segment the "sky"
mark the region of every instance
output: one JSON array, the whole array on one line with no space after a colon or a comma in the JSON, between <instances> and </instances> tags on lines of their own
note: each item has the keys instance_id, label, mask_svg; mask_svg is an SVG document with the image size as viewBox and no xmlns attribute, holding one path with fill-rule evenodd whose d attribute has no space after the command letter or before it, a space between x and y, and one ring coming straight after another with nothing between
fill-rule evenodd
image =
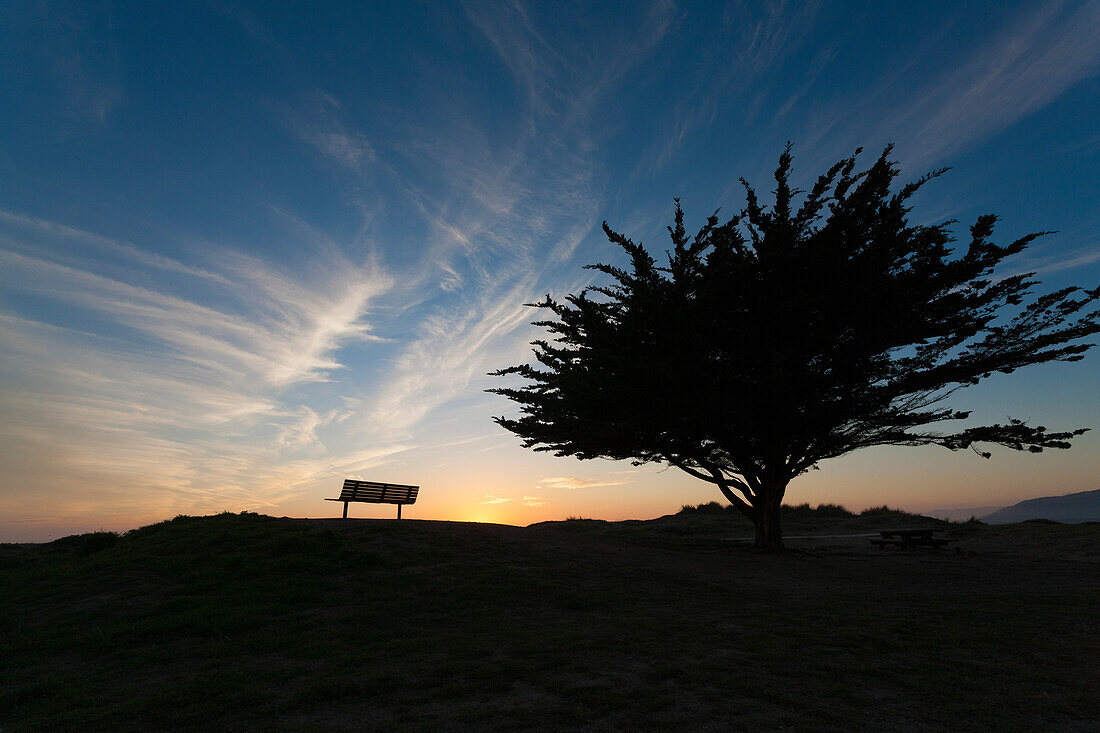
<instances>
[{"instance_id":1,"label":"sky","mask_svg":"<svg viewBox=\"0 0 1100 733\"><path fill-rule=\"evenodd\" d=\"M600 229L601 221L660 252L679 196L691 230L717 209L731 217L743 208L742 175L764 192L785 142L793 142L795 181L803 185L861 145L866 164L891 141L904 179L950 165L917 199L912 219L923 224L958 218L960 234L981 213L999 214L999 241L1050 230L1011 264L1037 274L1045 289L1100 283L1100 2L631 2L183 3L13 2L0 8L0 474L0 541L38 541L95 529L123 530L182 514L252 511L279 516L339 516L338 492L344 476L422 486L406 517L524 524L573 516L646 519L721 497L713 487L671 469L535 454L491 420L515 409L485 389L502 383L487 372L530 359L535 313L522 305L549 293L559 297L598 282L586 265L619 257ZM1011 504L1023 499L1098 488L1100 431L1093 431L1068 450L1032 455L994 448L992 459L936 447L869 449L828 461L790 485L787 502L838 502L854 510L885 504L912 510ZM1092 351L1082 363L1048 365L989 380L956 398L978 421L1022 417L1053 429L1100 428L1100 355ZM358 504L351 516L392 517L394 507Z\"/></svg>"}]
</instances>

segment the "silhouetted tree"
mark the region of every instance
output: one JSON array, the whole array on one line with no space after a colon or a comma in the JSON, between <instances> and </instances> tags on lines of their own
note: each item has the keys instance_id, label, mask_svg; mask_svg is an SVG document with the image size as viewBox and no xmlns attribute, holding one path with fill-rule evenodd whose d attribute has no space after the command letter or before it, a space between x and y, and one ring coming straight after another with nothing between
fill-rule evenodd
<instances>
[{"instance_id":1,"label":"silhouetted tree","mask_svg":"<svg viewBox=\"0 0 1100 733\"><path fill-rule=\"evenodd\" d=\"M988 376L1046 362L1079 360L1091 345L1079 340L1100 330L1095 302L1100 292L1072 287L1029 299L1033 274L994 274L994 268L1042 234L1031 234L1002 247L990 242L996 216L978 217L965 250L952 246L951 223L918 226L908 221L910 197L942 169L891 192L898 171L885 150L870 169L853 174L859 152L832 167L793 208L802 193L788 184L791 160L789 144L775 173L775 202L768 211L744 179L748 205L740 215L721 225L716 211L694 237L687 236L678 199L665 268L639 245L603 224L607 237L630 257L628 269L602 264L588 266L611 277L612 284L533 304L553 315L535 324L546 327L554 338L534 341L536 364L510 367L493 374L526 377L526 386L491 390L520 403L521 416L495 421L523 438L523 446L584 459L601 458L666 463L711 484L755 523L757 548L781 549L780 506L789 482L821 461L869 446L938 444L954 451L989 443L1032 452L1069 447L1069 439L1086 431L1052 432L1017 421L940 432L926 427L967 418L968 413L947 406L948 397Z\"/></svg>"}]
</instances>

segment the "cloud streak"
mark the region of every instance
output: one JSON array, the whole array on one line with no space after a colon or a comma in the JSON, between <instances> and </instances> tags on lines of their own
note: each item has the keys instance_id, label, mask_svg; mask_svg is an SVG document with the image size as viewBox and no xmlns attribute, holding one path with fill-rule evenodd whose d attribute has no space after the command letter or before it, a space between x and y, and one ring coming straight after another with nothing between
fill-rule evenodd
<instances>
[{"instance_id":1,"label":"cloud streak","mask_svg":"<svg viewBox=\"0 0 1100 733\"><path fill-rule=\"evenodd\" d=\"M991 137L1055 101L1076 84L1100 72L1100 7L1096 3L1055 0L1041 4L981 43L969 56L921 85L893 108L882 109L881 100L889 89L912 83L912 77L923 65L907 63L902 74L889 77L862 95L854 110L833 109L826 114L804 146L817 150L824 139L843 139L846 148L872 140L897 141L908 166L929 167ZM943 50L928 48L926 54L941 54Z\"/></svg>"},{"instance_id":2,"label":"cloud streak","mask_svg":"<svg viewBox=\"0 0 1100 733\"><path fill-rule=\"evenodd\" d=\"M365 135L348 128L341 119L341 103L333 96L317 90L308 95L300 106L285 111L285 120L289 128L300 140L313 148L326 159L354 171L359 171L376 157L375 150Z\"/></svg>"},{"instance_id":3,"label":"cloud streak","mask_svg":"<svg viewBox=\"0 0 1100 733\"><path fill-rule=\"evenodd\" d=\"M705 27L713 26L718 32L707 32L696 57L681 61L692 66L697 71L681 81L685 88L656 127L658 133L641 154L630 176L634 179L651 177L671 164L676 157L688 150L696 135L714 123L723 107L732 100L739 102L738 116L754 117L759 107L760 80L768 79L777 68L798 51L813 28L822 3L818 1L793 3L783 1L763 4L739 2L728 5L723 13L710 17L701 10L694 19ZM828 53L818 59L818 66L828 61Z\"/></svg>"},{"instance_id":4,"label":"cloud streak","mask_svg":"<svg viewBox=\"0 0 1100 733\"><path fill-rule=\"evenodd\" d=\"M283 386L301 381L319 381L341 366L330 355L343 340L369 338L369 328L360 320L370 300L389 287L386 277L362 276L332 283L324 290L337 292L335 296L322 295L252 261L250 268L230 275L226 280L259 295L271 309L266 313L226 311L72 267L8 251L0 251L1 283L14 290L31 290L100 314L110 320L140 332L174 352L175 357L228 377L259 378L272 385Z\"/></svg>"},{"instance_id":5,"label":"cloud streak","mask_svg":"<svg viewBox=\"0 0 1100 733\"><path fill-rule=\"evenodd\" d=\"M30 36L36 40L38 56L63 97L62 117L72 121L61 129L62 138L78 132L100 131L106 126L113 112L126 97L121 82L119 54L110 27L97 27L94 11L76 5L63 8L53 3L39 5L34 11L36 26ZM73 129L71 123L78 123L83 130Z\"/></svg>"},{"instance_id":6,"label":"cloud streak","mask_svg":"<svg viewBox=\"0 0 1100 733\"><path fill-rule=\"evenodd\" d=\"M601 474L590 477L574 477L570 476L548 477L541 479L538 484L539 488L566 489L571 490L624 485L632 483L631 479L624 477L634 471L621 471Z\"/></svg>"},{"instance_id":7,"label":"cloud streak","mask_svg":"<svg viewBox=\"0 0 1100 733\"><path fill-rule=\"evenodd\" d=\"M7 476L1 501L3 514L16 518L35 509L29 498L46 485L67 512L146 510L195 512L230 506L271 506L341 471L358 471L386 462L409 447L396 441L377 442L367 450L346 439L331 448L321 434L346 418L346 410L316 408L295 391L332 381L346 366L337 355L347 344L373 342L367 312L392 286L392 277L375 266L356 267L338 260L310 275L291 275L243 255L225 252L217 268L192 266L63 225L5 212L0 213L6 247L0 250L0 286L8 293L55 303L53 322L0 311L0 433L11 450L0 456L0 474ZM194 275L216 289L200 303L183 294ZM128 279L96 272L111 267L98 257L129 258ZM175 277L154 290L141 283L150 269ZM116 487L110 491L81 496L88 485ZM79 239L83 255L66 250L67 241Z\"/></svg>"}]
</instances>

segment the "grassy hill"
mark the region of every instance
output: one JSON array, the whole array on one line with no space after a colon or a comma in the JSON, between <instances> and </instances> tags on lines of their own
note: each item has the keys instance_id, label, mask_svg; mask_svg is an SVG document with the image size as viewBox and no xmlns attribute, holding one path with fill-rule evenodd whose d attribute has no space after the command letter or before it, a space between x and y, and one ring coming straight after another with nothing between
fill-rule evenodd
<instances>
[{"instance_id":1,"label":"grassy hill","mask_svg":"<svg viewBox=\"0 0 1100 733\"><path fill-rule=\"evenodd\" d=\"M954 525L887 511L857 516L807 508L787 512L786 529L797 551L774 556L756 554L742 542L752 527L726 512L696 508L648 522L565 521L528 527L406 520L289 520L246 514L179 518L124 534L94 533L40 545L0 545L0 730L243 728L761 728L994 729L1095 730L1100 723L1099 686L1100 526L1035 523L1002 526ZM879 551L854 534L925 521L961 537L957 551Z\"/></svg>"}]
</instances>

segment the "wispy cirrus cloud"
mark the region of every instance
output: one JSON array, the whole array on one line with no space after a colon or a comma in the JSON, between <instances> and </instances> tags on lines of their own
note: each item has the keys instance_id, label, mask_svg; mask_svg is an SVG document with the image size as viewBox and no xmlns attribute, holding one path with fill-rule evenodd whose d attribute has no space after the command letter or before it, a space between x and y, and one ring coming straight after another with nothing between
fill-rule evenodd
<instances>
[{"instance_id":1,"label":"wispy cirrus cloud","mask_svg":"<svg viewBox=\"0 0 1100 733\"><path fill-rule=\"evenodd\" d=\"M62 136L67 137L75 132L100 130L108 123L108 119L125 97L121 80L119 53L109 26L105 27L93 10L77 5L62 5L54 3L40 3L31 14L34 18L33 36L36 42L38 58L49 71L51 79L63 97L60 117L69 121L61 130Z\"/></svg>"},{"instance_id":2,"label":"wispy cirrus cloud","mask_svg":"<svg viewBox=\"0 0 1100 733\"><path fill-rule=\"evenodd\" d=\"M462 5L467 18L489 43L511 74L530 110L526 128L531 133L558 125L563 132L584 128L609 88L654 54L676 23L679 8L670 0L653 0L637 9L636 22L627 27L604 28L596 35L591 28L577 28L574 32L548 37L534 17L537 9L518 1L504 5L466 0Z\"/></svg>"},{"instance_id":3,"label":"wispy cirrus cloud","mask_svg":"<svg viewBox=\"0 0 1100 733\"><path fill-rule=\"evenodd\" d=\"M738 114L753 117L759 112L761 83L790 57L797 53L814 26L822 7L822 2L791 2L782 1L769 3L736 2L728 4L722 12L713 11L710 17L701 9L693 12L693 20L701 26L718 32L707 32L702 47L695 50L697 57L679 61L692 64L695 71L682 80L684 88L667 111L658 111L657 133L640 155L630 177L634 179L651 176L668 166L676 156L684 152L697 135L714 123L722 107L735 98L739 104ZM814 69L820 69L831 57L830 52L824 49L815 60ZM814 80L808 79L803 83L807 90Z\"/></svg>"},{"instance_id":4,"label":"wispy cirrus cloud","mask_svg":"<svg viewBox=\"0 0 1100 733\"><path fill-rule=\"evenodd\" d=\"M352 277L323 290L336 295L320 294L318 290L296 282L253 261L225 277L258 296L248 307L264 304L280 311L278 318L258 322L255 313L220 309L81 269L9 251L0 251L3 273L0 280L6 287L37 292L91 311L140 332L171 350L175 358L229 377L255 378L274 385L321 380L340 364L330 358L333 350L342 340L370 338L369 328L360 320L369 301L388 287L388 278Z\"/></svg>"},{"instance_id":5,"label":"wispy cirrus cloud","mask_svg":"<svg viewBox=\"0 0 1100 733\"><path fill-rule=\"evenodd\" d=\"M326 159L357 172L375 159L375 150L365 135L345 125L341 118L341 102L331 94L316 90L306 95L301 105L284 110L283 114L287 126L300 140L313 148Z\"/></svg>"},{"instance_id":6,"label":"wispy cirrus cloud","mask_svg":"<svg viewBox=\"0 0 1100 733\"><path fill-rule=\"evenodd\" d=\"M277 38L269 26L261 21L256 14L238 2L222 2L218 0L211 0L210 5L218 12L231 21L254 43L261 49L267 52L280 57L287 57L287 51Z\"/></svg>"},{"instance_id":7,"label":"wispy cirrus cloud","mask_svg":"<svg viewBox=\"0 0 1100 733\"><path fill-rule=\"evenodd\" d=\"M132 264L201 278L228 285L229 281L222 276L208 270L184 264L169 257L141 249L134 244L62 224L6 210L0 209L0 221L19 234L2 235L5 246L26 253L34 253L42 243L51 249L55 258L64 257L67 248L57 246L62 242L71 242L75 247L89 246L118 257ZM75 261L79 259L74 253L67 260Z\"/></svg>"},{"instance_id":8,"label":"wispy cirrus cloud","mask_svg":"<svg viewBox=\"0 0 1100 733\"><path fill-rule=\"evenodd\" d=\"M488 505L497 504L501 504L508 503L512 500L504 497L500 497L493 495L485 494L484 499L479 503Z\"/></svg>"},{"instance_id":9,"label":"wispy cirrus cloud","mask_svg":"<svg viewBox=\"0 0 1100 733\"><path fill-rule=\"evenodd\" d=\"M923 92L912 106L899 110L881 123L888 129L914 132L906 146L920 152L927 161L937 160L989 135L994 134L1052 102L1075 84L1100 72L1100 5L1094 2L1055 2L1047 2L1007 29L974 54L969 61L937 81Z\"/></svg>"},{"instance_id":10,"label":"wispy cirrus cloud","mask_svg":"<svg viewBox=\"0 0 1100 733\"><path fill-rule=\"evenodd\" d=\"M559 94L557 87L563 61L554 47L543 36L532 21L529 11L522 2L514 2L506 5L467 1L462 3L466 16L505 62L507 68L525 94L527 103L542 113L551 111Z\"/></svg>"},{"instance_id":11,"label":"wispy cirrus cloud","mask_svg":"<svg viewBox=\"0 0 1100 733\"><path fill-rule=\"evenodd\" d=\"M823 3L819 0L804 2L788 0L762 4L742 1L729 4L724 10L722 20L733 39L729 44L729 50L737 61L736 68L729 71L731 75L758 78L764 76L774 65L793 53L811 31L815 17L820 13Z\"/></svg>"},{"instance_id":12,"label":"wispy cirrus cloud","mask_svg":"<svg viewBox=\"0 0 1100 733\"><path fill-rule=\"evenodd\" d=\"M403 136L385 143L425 176L397 176L398 185L427 226L427 240L420 259L403 280L416 304L407 310L414 322L386 379L355 401L361 426L372 433L411 435L422 421L461 395L478 394L489 384L485 373L529 359L534 313L523 305L547 292L578 289L591 278L570 262L581 244L598 227L601 197L598 167L591 154L601 133L589 117L601 90L651 51L665 33L673 13L672 5L657 1L644 13L639 34L625 32L610 47L581 45L563 46L544 36L530 10L520 2L501 7L470 3L463 5L471 24L497 53L526 103L519 118L504 134L490 135L475 111L442 119L403 120ZM609 63L591 63L593 51ZM487 405L485 419L488 426L490 397L481 395Z\"/></svg>"},{"instance_id":13,"label":"wispy cirrus cloud","mask_svg":"<svg viewBox=\"0 0 1100 733\"><path fill-rule=\"evenodd\" d=\"M27 298L50 305L45 316L31 317L8 310L0 312L0 434L11 449L0 456L0 471L4 476L3 514L14 518L34 509L27 497L45 485L70 514L128 511L139 505L152 512L193 512L240 504L272 506L329 476L382 464L409 447L395 440L376 441L367 448L338 432L347 408L303 396L301 390L338 379L347 366L337 355L344 346L374 340L368 317L371 307L392 288L392 277L374 265L360 266L338 259L293 274L224 248L216 265L191 265L79 229L5 211L0 217L0 287L17 303ZM82 498L81 489L89 484L114 487L124 500L109 491ZM204 285L202 302L188 294L197 277Z\"/></svg>"},{"instance_id":14,"label":"wispy cirrus cloud","mask_svg":"<svg viewBox=\"0 0 1100 733\"><path fill-rule=\"evenodd\" d=\"M1072 250L1064 255L1050 256L1040 259L1033 271L1037 273L1051 273L1085 266L1100 262L1100 246L1094 245L1090 247Z\"/></svg>"},{"instance_id":15,"label":"wispy cirrus cloud","mask_svg":"<svg viewBox=\"0 0 1100 733\"><path fill-rule=\"evenodd\" d=\"M1019 262L1014 263L1014 269L997 274L1002 278L1024 273L1047 274L1088 266L1100 262L1100 242L1094 240L1083 245L1051 252L1049 247L1044 247L1042 239L1029 250Z\"/></svg>"},{"instance_id":16,"label":"wispy cirrus cloud","mask_svg":"<svg viewBox=\"0 0 1100 733\"><path fill-rule=\"evenodd\" d=\"M636 471L619 471L600 474L589 477L576 477L570 476L548 477L541 479L538 483L539 488L568 489L577 489L616 486L629 484L633 482L628 476Z\"/></svg>"},{"instance_id":17,"label":"wispy cirrus cloud","mask_svg":"<svg viewBox=\"0 0 1100 733\"><path fill-rule=\"evenodd\" d=\"M417 336L411 339L393 365L394 377L382 384L373 395L362 403L362 420L364 425L387 434L404 434L411 430L429 413L468 390L473 382L484 382L486 373L523 359L530 336L525 327L531 319L530 309L523 305L532 294L534 279L529 276L515 280L507 290L485 294L463 308L452 308L431 314L420 324Z\"/></svg>"},{"instance_id":18,"label":"wispy cirrus cloud","mask_svg":"<svg viewBox=\"0 0 1100 733\"><path fill-rule=\"evenodd\" d=\"M887 90L913 84L914 77L927 65L907 62L902 73L889 75L852 105L848 99L844 108L826 109L804 147L817 150L824 139L842 140L847 148L873 140L896 141L907 165L926 167L943 161L948 157L985 140L1055 101L1074 85L1100 73L1100 8L1094 1L1051 0L1021 14L938 74L921 82L894 107L882 106ZM925 51L930 63L943 54L943 49L929 46Z\"/></svg>"},{"instance_id":19,"label":"wispy cirrus cloud","mask_svg":"<svg viewBox=\"0 0 1100 733\"><path fill-rule=\"evenodd\" d=\"M427 245L413 272L421 304L412 309L418 320L385 381L357 401L364 430L408 435L427 417L461 395L476 394L489 384L485 373L529 359L534 313L523 305L545 293L577 290L591 278L570 265L579 246L599 226L601 198L599 170L592 154L605 131L593 117L605 91L653 52L674 22L676 6L663 0L648 4L634 27L609 30L605 38L586 31L574 37L547 36L536 10L519 1L504 6L473 2L463 3L464 14L511 75L523 111L504 134L492 134L477 110L443 119L402 120L403 137L385 143L425 176L399 176L399 186L428 227Z\"/></svg>"}]
</instances>

